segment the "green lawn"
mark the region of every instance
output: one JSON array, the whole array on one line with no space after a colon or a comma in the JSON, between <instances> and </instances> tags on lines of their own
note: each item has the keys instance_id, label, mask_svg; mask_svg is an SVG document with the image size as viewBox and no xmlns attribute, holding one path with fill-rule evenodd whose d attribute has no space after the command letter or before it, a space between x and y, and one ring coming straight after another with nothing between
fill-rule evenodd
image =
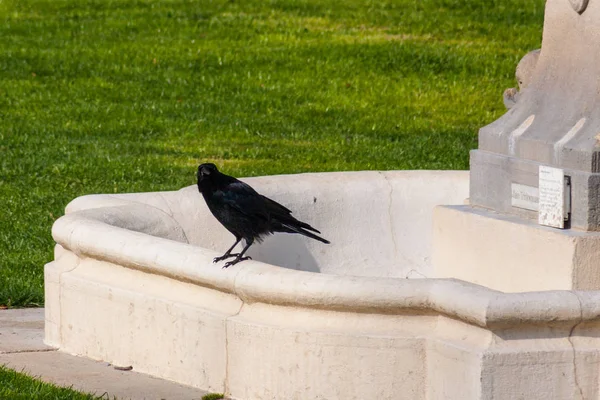
<instances>
[{"instance_id":1,"label":"green lawn","mask_svg":"<svg viewBox=\"0 0 600 400\"><path fill-rule=\"evenodd\" d=\"M29 400L33 399L46 400L86 400L101 399L110 400L109 395L96 396L80 393L70 389L57 387L34 379L26 375L15 372L0 365L0 399L21 400Z\"/></svg>"},{"instance_id":2,"label":"green lawn","mask_svg":"<svg viewBox=\"0 0 600 400\"><path fill-rule=\"evenodd\" d=\"M43 305L42 265L52 259L51 225L71 199L84 194L178 189L194 182L195 166L202 161L214 161L227 173L242 176L310 171L381 169L468 169L468 151L476 146L477 129L503 114L502 90L514 85L514 69L522 54L540 46L544 0L198 0L0 0L0 262L0 306Z\"/></svg>"},{"instance_id":3,"label":"green lawn","mask_svg":"<svg viewBox=\"0 0 600 400\"><path fill-rule=\"evenodd\" d=\"M66 388L61 388L35 379L26 374L19 373L0 365L0 399L13 400L112 400L117 398L111 396L107 393L98 396L82 393ZM222 394L211 393L203 396L201 400L216 400L224 398Z\"/></svg>"}]
</instances>

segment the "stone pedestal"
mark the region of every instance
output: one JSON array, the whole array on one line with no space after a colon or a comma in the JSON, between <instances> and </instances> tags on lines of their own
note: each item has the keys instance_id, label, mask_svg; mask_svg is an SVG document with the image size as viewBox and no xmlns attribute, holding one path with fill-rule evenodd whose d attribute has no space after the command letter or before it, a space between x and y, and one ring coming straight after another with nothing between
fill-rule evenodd
<instances>
[{"instance_id":1,"label":"stone pedestal","mask_svg":"<svg viewBox=\"0 0 600 400\"><path fill-rule=\"evenodd\" d=\"M434 216L433 261L434 276L458 278L507 292L546 290L600 290L600 151L600 1L548 0L546 4L542 46L541 50L528 53L519 65L517 76L521 90L510 89L509 111L496 121L482 128L479 133L479 148L470 153L470 206L438 208Z\"/></svg>"},{"instance_id":2,"label":"stone pedestal","mask_svg":"<svg viewBox=\"0 0 600 400\"><path fill-rule=\"evenodd\" d=\"M538 218L536 207L522 208L515 205L511 195L514 185L523 185L534 191L538 188L538 166L548 166L562 169L571 182L570 198L571 206L568 227L588 231L600 231L600 78L600 3L583 1L547 0L542 45L539 57L531 57L533 64L530 68L527 85L519 94L517 101L504 116L479 131L479 149L471 152L471 175L470 198L471 204L506 214L510 214L533 220Z\"/></svg>"}]
</instances>

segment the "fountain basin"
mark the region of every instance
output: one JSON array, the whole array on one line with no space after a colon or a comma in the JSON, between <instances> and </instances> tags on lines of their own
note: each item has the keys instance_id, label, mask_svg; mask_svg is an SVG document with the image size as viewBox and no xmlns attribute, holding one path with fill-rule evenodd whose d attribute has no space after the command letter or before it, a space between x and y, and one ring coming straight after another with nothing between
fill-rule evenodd
<instances>
[{"instance_id":1,"label":"fountain basin","mask_svg":"<svg viewBox=\"0 0 600 400\"><path fill-rule=\"evenodd\" d=\"M505 293L461 280L436 278L431 259L433 208L439 204L462 204L468 194L468 171L395 171L310 174L246 179L255 189L294 210L294 215L316 227L332 244L327 246L297 235L278 234L251 249L253 259L223 270L211 260L233 244L233 237L213 219L194 185L174 192L84 196L74 200L54 226L55 260L46 265L46 343L69 353L89 357L215 392L223 392L233 399L499 399L598 398L600 292L554 291Z\"/></svg>"}]
</instances>

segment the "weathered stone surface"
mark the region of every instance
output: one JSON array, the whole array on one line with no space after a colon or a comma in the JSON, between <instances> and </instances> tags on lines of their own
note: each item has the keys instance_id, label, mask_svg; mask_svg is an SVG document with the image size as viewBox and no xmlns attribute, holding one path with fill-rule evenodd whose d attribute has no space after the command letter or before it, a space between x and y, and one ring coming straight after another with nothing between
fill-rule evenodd
<instances>
[{"instance_id":1,"label":"weathered stone surface","mask_svg":"<svg viewBox=\"0 0 600 400\"><path fill-rule=\"evenodd\" d=\"M118 370L108 363L95 361L82 357L77 357L57 351L43 343L44 329L44 308L35 309L18 309L0 310L0 364L18 371L23 371L44 381L86 392L101 395L108 392L110 398L138 400L199 400L207 393L201 390L139 373L133 370L127 372Z\"/></svg>"},{"instance_id":2,"label":"weathered stone surface","mask_svg":"<svg viewBox=\"0 0 600 400\"><path fill-rule=\"evenodd\" d=\"M598 261L600 257L600 233L571 230L559 230L539 225L537 222L465 206L442 206L437 208L434 214L433 245L433 264L436 277L461 279L504 292L522 292L548 290L600 290L600 275L598 271Z\"/></svg>"}]
</instances>

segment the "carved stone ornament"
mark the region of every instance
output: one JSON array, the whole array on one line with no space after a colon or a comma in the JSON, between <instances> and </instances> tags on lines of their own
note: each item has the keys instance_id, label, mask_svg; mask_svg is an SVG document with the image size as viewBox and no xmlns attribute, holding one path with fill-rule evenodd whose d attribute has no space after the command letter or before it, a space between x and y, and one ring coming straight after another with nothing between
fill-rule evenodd
<instances>
[{"instance_id":1,"label":"carved stone ornament","mask_svg":"<svg viewBox=\"0 0 600 400\"><path fill-rule=\"evenodd\" d=\"M541 49L537 49L529 52L522 58L517 66L515 75L518 83L518 89L514 88L506 89L503 94L504 103L507 109L513 108L520 96L520 91L527 87L531 81L537 64Z\"/></svg>"},{"instance_id":2,"label":"carved stone ornament","mask_svg":"<svg viewBox=\"0 0 600 400\"><path fill-rule=\"evenodd\" d=\"M580 14L584 12L588 4L589 0L569 0L573 9L578 13Z\"/></svg>"}]
</instances>

